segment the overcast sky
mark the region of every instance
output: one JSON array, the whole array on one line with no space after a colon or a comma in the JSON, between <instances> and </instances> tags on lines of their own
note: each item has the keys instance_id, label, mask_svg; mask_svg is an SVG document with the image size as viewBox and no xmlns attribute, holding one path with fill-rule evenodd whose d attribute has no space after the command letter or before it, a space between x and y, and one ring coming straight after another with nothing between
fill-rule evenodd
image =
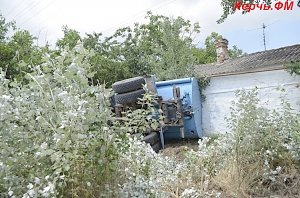
<instances>
[{"instance_id":1,"label":"overcast sky","mask_svg":"<svg viewBox=\"0 0 300 198\"><path fill-rule=\"evenodd\" d=\"M143 22L147 10L150 10L155 14L160 14L174 17L181 16L194 22L199 22L201 27L201 32L197 40L199 47L203 47L204 39L212 32L217 32L229 40L229 46L236 45L248 53L250 53L264 50L262 28L263 23L267 26L265 30L266 34L266 41L267 49L273 49L296 44L300 44L300 8L296 5L298 0L295 0L295 4L292 11L266 11L256 10L244 15L237 13L230 16L223 24L217 24L216 22L222 14L222 9L220 5L221 0L104 0L0 0L0 11L7 20L15 20L21 29L26 29L39 38L39 43L45 43L46 40L53 44L59 38L63 35L61 30L63 25L67 25L70 28L75 29L84 35L84 33L101 32L105 35L111 35L117 28L131 25L135 22Z\"/></svg>"}]
</instances>

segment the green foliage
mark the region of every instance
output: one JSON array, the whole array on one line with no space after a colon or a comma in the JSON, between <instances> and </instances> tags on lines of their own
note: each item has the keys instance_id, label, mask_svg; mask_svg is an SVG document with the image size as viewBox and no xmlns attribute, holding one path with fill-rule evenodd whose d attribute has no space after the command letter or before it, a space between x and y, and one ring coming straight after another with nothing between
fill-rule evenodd
<instances>
[{"instance_id":1,"label":"green foliage","mask_svg":"<svg viewBox=\"0 0 300 198\"><path fill-rule=\"evenodd\" d=\"M82 40L86 49L93 49L95 52L94 56L90 58L91 65L95 74L92 81L103 83L110 85L116 81L135 76L142 75L155 74L161 80L177 78L191 75L191 67L195 64L195 59L192 53L193 43L192 37L199 33L199 26L197 23L193 24L189 21L179 17L175 19L159 15L154 15L149 11L146 17L147 22L143 24L135 24L133 28L127 27L118 29L112 36L104 38L99 33L87 34L82 39L77 31L64 27L64 37L57 42L58 47L63 47L67 46L73 48L78 41Z\"/></svg>"},{"instance_id":2,"label":"green foliage","mask_svg":"<svg viewBox=\"0 0 300 198\"><path fill-rule=\"evenodd\" d=\"M243 196L243 194L253 192L252 186L258 186L268 182L270 186L279 184L276 178L278 174L291 174L295 169L299 171L300 163L298 154L295 154L295 151L299 151L300 145L296 146L297 138L291 138L291 137L300 135L299 122L299 115L293 114L290 106L283 101L284 112L274 110L272 111L259 107L259 101L257 98L257 91L254 90L250 92L238 91L239 100L233 103L233 107L231 112L231 116L227 119L229 127L231 130L229 137L232 142L232 150L228 157L231 161L231 165L235 168L225 170L226 174L234 174L230 171L236 171L235 176L230 178L234 178L237 183L233 184L236 188L235 193L239 196Z\"/></svg>"},{"instance_id":3,"label":"green foliage","mask_svg":"<svg viewBox=\"0 0 300 198\"><path fill-rule=\"evenodd\" d=\"M58 40L56 44L60 49L62 49L66 47L69 47L70 49L74 48L79 41L81 41L81 38L79 34L80 33L75 30L71 29L66 26L63 26L62 31L63 29L64 36L63 38Z\"/></svg>"},{"instance_id":4,"label":"green foliage","mask_svg":"<svg viewBox=\"0 0 300 198\"><path fill-rule=\"evenodd\" d=\"M203 103L206 99L206 97L203 93L202 90L204 90L208 85L209 87L209 85L211 78L203 75L196 75L197 81L198 82L201 95L201 100Z\"/></svg>"},{"instance_id":5,"label":"green foliage","mask_svg":"<svg viewBox=\"0 0 300 198\"><path fill-rule=\"evenodd\" d=\"M234 6L234 3L237 2L253 2L253 0L239 0L241 1L233 0L222 0L221 2L221 6L223 9L223 13L220 18L220 19L217 20L217 23L221 23L225 21L226 18L230 15L235 13L234 8L233 10Z\"/></svg>"},{"instance_id":6,"label":"green foliage","mask_svg":"<svg viewBox=\"0 0 300 198\"><path fill-rule=\"evenodd\" d=\"M217 55L216 52L216 48L215 46L217 41L221 38L222 38L222 36L215 32L212 32L211 35L208 36L205 40L205 47L207 55L208 58L206 59L210 62L216 62Z\"/></svg>"},{"instance_id":7,"label":"green foliage","mask_svg":"<svg viewBox=\"0 0 300 198\"><path fill-rule=\"evenodd\" d=\"M47 50L47 47L43 48L38 47L34 45L35 38L28 31L24 30L16 30L13 22L6 22L4 18L0 15L0 32L1 30L0 37L0 66L2 70L6 71L6 77L11 79L15 79L19 81L24 81L23 77L25 72L30 72L33 65L40 63L42 57L41 52ZM12 36L7 36L9 31L11 31Z\"/></svg>"},{"instance_id":8,"label":"green foliage","mask_svg":"<svg viewBox=\"0 0 300 198\"><path fill-rule=\"evenodd\" d=\"M199 32L199 28L198 24L191 25L189 21L185 21L183 18L179 17L176 19L171 19L167 18L163 22L159 28L162 32L162 38L161 36L162 45L158 45L154 48L156 52L152 56L151 58L153 66L153 73L157 75L160 80L172 79L177 78L191 76L192 72L192 67L195 63L195 59L192 53L193 39L192 41L191 35Z\"/></svg>"},{"instance_id":9,"label":"green foliage","mask_svg":"<svg viewBox=\"0 0 300 198\"><path fill-rule=\"evenodd\" d=\"M264 4L269 5L273 2L270 0L264 0L260 1L250 0L222 0L221 2L221 6L223 9L223 13L220 18L220 19L217 20L217 23L221 23L225 21L228 16L233 14L235 13L234 6L235 3L241 3L241 5L246 4L254 4L256 5L258 3L263 5ZM248 12L246 11L241 12L244 14L245 14Z\"/></svg>"},{"instance_id":10,"label":"green foliage","mask_svg":"<svg viewBox=\"0 0 300 198\"><path fill-rule=\"evenodd\" d=\"M246 53L243 52L241 48L240 50L235 44L233 47L232 45L232 49L229 49L229 54L230 58L236 58L246 54Z\"/></svg>"},{"instance_id":11,"label":"green foliage","mask_svg":"<svg viewBox=\"0 0 300 198\"><path fill-rule=\"evenodd\" d=\"M148 92L146 87L144 88L147 92L143 95L143 98L139 99L138 104L140 108L134 110L130 109L124 112L122 117L123 119L122 125L127 128L128 132L132 134L149 132L151 130L157 130L159 126L159 122L163 119L161 119L159 110L155 107L157 107L157 102L155 96L149 92Z\"/></svg>"},{"instance_id":12,"label":"green foliage","mask_svg":"<svg viewBox=\"0 0 300 198\"><path fill-rule=\"evenodd\" d=\"M7 34L10 30L14 30L16 29L15 24L15 22L6 22L6 20L2 15L1 13L0 15L0 41L1 43L7 39Z\"/></svg>"},{"instance_id":13,"label":"green foliage","mask_svg":"<svg viewBox=\"0 0 300 198\"><path fill-rule=\"evenodd\" d=\"M113 181L112 173L119 150L116 135L122 131L107 124L114 120L108 105L109 101L110 91L101 86L89 86L89 80L92 76L88 59L93 53L80 46L76 46L70 51L62 51L62 55L52 58L46 53L43 57L43 63L33 68L33 72L25 76L29 82L25 85L4 78L5 73L1 73L1 85L0 89L1 111L0 135L1 139L0 170L0 180L1 197L10 194L19 197L43 197L49 196L54 197L76 196L90 197L96 194L100 195L106 185Z\"/></svg>"},{"instance_id":14,"label":"green foliage","mask_svg":"<svg viewBox=\"0 0 300 198\"><path fill-rule=\"evenodd\" d=\"M173 156L164 158L160 155L156 156L135 139L131 139L129 149L120 160L125 164L125 182L121 185L122 196L127 197L137 196L190 197L235 197L266 196L277 195L281 197L298 195L299 187L298 181L299 177L300 162L299 153L299 138L300 134L299 115L294 113L287 103L282 102L283 110L279 111L273 111L265 109L259 106L259 102L256 89L249 92L243 91L237 91L238 101L233 103L231 116L227 118L229 129L228 134L221 135L212 138L206 137L199 141L199 148L195 151L188 151L185 160L174 162Z\"/></svg>"},{"instance_id":15,"label":"green foliage","mask_svg":"<svg viewBox=\"0 0 300 198\"><path fill-rule=\"evenodd\" d=\"M215 40L221 36L216 33L212 33L205 41L206 49L198 49L194 47L193 39L199 32L200 27L198 23L192 24L191 22L180 17L175 18L171 18L159 15L154 15L149 11L146 17L147 21L143 24L135 24L133 28L126 27L118 29L111 37L103 38L101 33L94 33L81 37L78 31L71 29L66 26L63 27L64 36L56 42L58 50L50 50L48 46L40 48L34 45L35 38L27 31L21 30L16 31L13 36L7 38L1 43L0 48L2 55L1 60L1 65L8 78L12 78L24 81L23 77L24 73L31 71L31 67L39 64L41 60L41 55L43 51L47 51L52 57L58 56L65 47L74 48L78 42L82 41L85 48L94 50L94 55L89 58L91 64L92 70L95 74L90 80L93 84L104 83L109 86L115 82L121 80L135 76L155 74L159 80L163 80L183 77L192 76L192 66L196 64L201 64L215 62L216 58L215 45ZM9 29L14 27L12 23L6 23L2 16L2 32L5 36ZM234 57L238 56L243 52L235 47L230 51L230 55Z\"/></svg>"},{"instance_id":16,"label":"green foliage","mask_svg":"<svg viewBox=\"0 0 300 198\"><path fill-rule=\"evenodd\" d=\"M156 74L159 79L167 79L176 78L188 75L190 71L190 67L195 62L191 52L192 44L192 35L199 32L199 28L198 24L192 24L188 21L180 17L174 19L158 15L153 15L150 11L146 17L149 21L144 24L135 24L133 28L124 28L118 29L112 37L105 39L102 45L102 51L106 52L105 56L107 56L117 62L120 62L122 68L128 68L128 70L132 76L150 74Z\"/></svg>"},{"instance_id":17,"label":"green foliage","mask_svg":"<svg viewBox=\"0 0 300 198\"><path fill-rule=\"evenodd\" d=\"M59 50L52 50L47 46L43 47L39 47L34 44L35 38L26 30L15 30L14 22L6 22L4 17L1 16L0 25L0 51L1 53L0 64L3 70L6 71L7 78L16 79L25 83L23 76L26 72L30 72L32 67L41 63L42 59L41 54L46 50L52 57L59 56L62 51L65 47L74 48L78 42L82 41L85 48L94 50L95 54L90 59L92 69L95 74L90 81L95 84L100 83L105 83L108 87L115 82L121 80L135 76L154 74L161 80L178 78L192 75L192 66L196 64L202 64L215 62L216 58L215 45L214 47L215 40L221 36L214 32L206 39L205 43L206 49L198 49L194 47L193 38L195 38L199 32L200 28L198 23L193 24L188 20L186 20L181 17L171 18L160 15L154 15L149 11L146 16L146 22L142 24L136 23L132 28L128 27L118 29L112 36L103 38L101 33L97 33L87 34L83 37L80 36L79 32L66 26L63 27L64 36L55 43ZM238 57L243 52L234 46L230 53L231 57ZM8 36L8 32L12 30L13 32L12 36Z\"/></svg>"},{"instance_id":18,"label":"green foliage","mask_svg":"<svg viewBox=\"0 0 300 198\"><path fill-rule=\"evenodd\" d=\"M128 66L124 64L120 58L120 54L118 52L121 47L120 45L115 46L115 43L111 42L109 38L101 39L101 34L97 33L90 34L86 34L86 36L81 38L80 34L76 30L70 29L66 26L63 26L64 37L60 39L56 43L59 48L59 50L55 53L60 54L61 49L68 47L71 49L75 47L78 42L82 41L84 48L90 50L94 51L94 55L89 57L89 61L91 65L91 69L96 74L90 79L93 84L101 83L101 84L105 83L108 86L119 80L131 77L131 75L129 72Z\"/></svg>"},{"instance_id":19,"label":"green foliage","mask_svg":"<svg viewBox=\"0 0 300 198\"><path fill-rule=\"evenodd\" d=\"M295 74L300 75L300 61L294 61L296 62L292 62L289 64L287 66L290 71L291 74Z\"/></svg>"},{"instance_id":20,"label":"green foliage","mask_svg":"<svg viewBox=\"0 0 300 198\"><path fill-rule=\"evenodd\" d=\"M41 59L42 59L41 52L42 49L37 47L33 43L35 39L28 31L24 30L19 30L13 35L8 43L8 48L14 51L13 57L9 60L9 62L6 71L6 75L11 78L15 78L20 81L21 80L23 80L24 73L29 72L31 71L31 67L35 65L40 63ZM17 65L19 67L13 67Z\"/></svg>"},{"instance_id":21,"label":"green foliage","mask_svg":"<svg viewBox=\"0 0 300 198\"><path fill-rule=\"evenodd\" d=\"M238 2L247 4L248 3L254 3L254 0L222 0L221 2L221 6L223 9L223 13L220 18L220 19L217 20L217 23L221 23L225 21L228 16L233 14L235 13L234 6L235 3ZM243 13L245 13L244 11Z\"/></svg>"},{"instance_id":22,"label":"green foliage","mask_svg":"<svg viewBox=\"0 0 300 198\"><path fill-rule=\"evenodd\" d=\"M248 92L242 90L237 92L238 100L234 102L231 111L231 115L226 119L228 124L229 129L228 133L214 138L204 138L199 143L199 147L198 151L192 151L188 153L186 160L188 161L189 169L193 173L192 177L193 183L198 183L200 186L193 186L194 193L203 194L203 191L207 193L212 188L219 189L223 197L234 197L267 196L273 195L286 196L294 196L293 192L298 193L299 184L297 184L300 167L299 147L300 125L300 119L299 114L295 114L289 105L283 99L282 104L283 109L275 110L270 110L260 107L256 89ZM297 178L293 181L294 176Z\"/></svg>"},{"instance_id":23,"label":"green foliage","mask_svg":"<svg viewBox=\"0 0 300 198\"><path fill-rule=\"evenodd\" d=\"M283 150L283 146L285 135L280 133L285 132L276 129L279 128L274 125L276 123L273 119L268 111L258 106L257 92L254 90L248 93L241 91L237 93L240 97L238 102L234 103L235 108L232 108L231 115L232 116L228 119L228 123L232 132L232 140L234 141L233 156L239 170L238 174L242 174L240 168L246 164L255 163L260 160L264 156L263 153L267 151L274 151ZM254 158L257 161L253 161Z\"/></svg>"},{"instance_id":24,"label":"green foliage","mask_svg":"<svg viewBox=\"0 0 300 198\"><path fill-rule=\"evenodd\" d=\"M5 78L5 73L1 72L0 81L0 149L0 196L31 197L134 197L218 197L222 196L241 197L255 194L269 196L268 189L274 186L286 193L294 189L298 189L297 183L287 186L284 181L290 181L293 172L299 173L300 165L300 125L299 115L293 113L289 105L283 102L284 112L272 111L261 108L255 91L250 92L238 91L239 100L233 104L232 113L228 119L230 131L227 135L200 140L198 150L187 152L186 159L180 162L156 153L137 138L128 137L128 131L136 132L149 128L156 128L158 124L153 104L153 96L145 94L142 104L145 108L130 112L129 123L121 124L115 120L109 106L110 90L105 89L103 85L91 85L90 80L94 75L90 60L96 53L92 50L88 50L80 44L71 49L67 48L55 57L45 53L40 64L32 68L32 73L26 73L27 85Z\"/></svg>"},{"instance_id":25,"label":"green foliage","mask_svg":"<svg viewBox=\"0 0 300 198\"><path fill-rule=\"evenodd\" d=\"M217 56L215 44L222 36L215 32L212 32L205 40L205 49L193 48L193 54L196 58L196 63L199 64L204 64L213 63L217 61ZM229 57L232 58L236 58L241 56L245 54L241 49L237 48L238 47L234 45L233 47L232 45L232 49L229 49Z\"/></svg>"},{"instance_id":26,"label":"green foliage","mask_svg":"<svg viewBox=\"0 0 300 198\"><path fill-rule=\"evenodd\" d=\"M282 102L283 111L272 111L259 107L256 90L250 92L238 91L239 100L233 104L231 116L227 119L230 130L228 134L213 138L204 138L200 140L198 150L187 152L186 158L181 162L154 152L150 147L136 138L129 137L128 132L139 132L149 128L157 128L159 121L152 96L146 93L141 103L144 108L128 112L123 125L115 120L109 106L109 98L112 92L96 82L105 82L109 84L130 76L157 72L161 79L180 77L190 74L190 67L195 60L191 35L199 32L199 26L179 17L175 19L148 14L149 23L135 25L133 29L127 28L120 29L111 37L102 39L101 34L93 33L81 38L78 32L65 28L65 37L58 41L59 50L54 52L48 49L34 46L34 39L28 31L18 30L11 37L7 37L7 32L13 27L13 23L7 23L2 16L0 20L0 49L2 70L0 76L0 197L221 197L269 196L282 193L290 195L292 191L299 189L299 184L293 179L299 177L300 161L300 115L294 113L288 103ZM219 34L213 34L206 40L207 48L197 61L212 61L214 41ZM298 73L299 63L294 63L291 68L291 72ZM235 47L230 56L239 56L241 52ZM207 85L209 79L203 78L203 85ZM268 189L279 189L272 192Z\"/></svg>"}]
</instances>

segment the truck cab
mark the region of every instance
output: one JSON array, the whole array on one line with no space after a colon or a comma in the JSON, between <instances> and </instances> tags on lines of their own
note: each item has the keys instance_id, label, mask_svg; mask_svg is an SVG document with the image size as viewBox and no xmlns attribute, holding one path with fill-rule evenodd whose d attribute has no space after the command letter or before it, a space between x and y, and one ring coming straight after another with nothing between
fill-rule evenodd
<instances>
[{"instance_id":1,"label":"truck cab","mask_svg":"<svg viewBox=\"0 0 300 198\"><path fill-rule=\"evenodd\" d=\"M160 147L163 148L165 140L188 139L198 139L203 136L201 122L201 99L200 88L196 78L186 78L163 81L156 81L155 76L149 77L137 77L128 79L114 83L112 87L115 92L114 99L114 110L117 117L121 117L125 107L129 107L138 108L137 102L139 97L140 99L146 91L142 88L144 86L155 95L157 107L163 118L163 122L158 129L149 131L145 136L145 141L149 143L153 142L153 138L159 139Z\"/></svg>"}]
</instances>

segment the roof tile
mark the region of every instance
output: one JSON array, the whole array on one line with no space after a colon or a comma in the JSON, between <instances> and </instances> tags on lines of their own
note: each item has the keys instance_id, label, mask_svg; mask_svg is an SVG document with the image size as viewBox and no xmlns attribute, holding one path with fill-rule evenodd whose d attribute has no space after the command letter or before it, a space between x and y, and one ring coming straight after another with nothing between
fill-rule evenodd
<instances>
[{"instance_id":1,"label":"roof tile","mask_svg":"<svg viewBox=\"0 0 300 198\"><path fill-rule=\"evenodd\" d=\"M280 64L281 68L283 68L285 64L289 63L292 61L300 61L300 44L296 45L290 46L264 51L258 52L250 54L237 58L228 60L221 64L214 63L194 66L196 73L207 76L213 76L230 74L239 73L243 73L255 71L260 71L278 69Z\"/></svg>"}]
</instances>

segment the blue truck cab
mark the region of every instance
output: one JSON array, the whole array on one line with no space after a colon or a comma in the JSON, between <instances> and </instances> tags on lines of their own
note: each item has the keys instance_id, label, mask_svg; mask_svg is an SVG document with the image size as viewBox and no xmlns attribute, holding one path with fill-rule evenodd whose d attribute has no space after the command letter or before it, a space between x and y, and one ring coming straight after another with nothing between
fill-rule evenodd
<instances>
[{"instance_id":1,"label":"blue truck cab","mask_svg":"<svg viewBox=\"0 0 300 198\"><path fill-rule=\"evenodd\" d=\"M146 133L144 141L151 144L152 148L157 151L164 147L165 140L195 139L199 139L203 136L201 120L202 122L201 109L201 99L200 88L196 78L184 78L157 82L154 76L149 77L136 77L116 82L112 86L112 88L115 92L113 105L116 116L121 119L125 108L140 108L137 102L145 93L144 87L145 85L150 92L154 93L156 99L156 103L155 107L160 111L156 116L160 114L162 121L158 129L150 129L153 131Z\"/></svg>"},{"instance_id":2,"label":"blue truck cab","mask_svg":"<svg viewBox=\"0 0 300 198\"><path fill-rule=\"evenodd\" d=\"M174 100L174 91L173 93L174 87L179 88L180 92L179 98L182 106L181 112L175 112L177 113L181 113L183 121L183 127L174 125L175 126L166 126L166 129L164 129L164 139L174 139L189 138L187 139L195 138L199 138L203 136L202 132L201 121L202 120L201 115L201 98L200 89L197 80L194 78L182 78L184 79L179 79L164 81L157 82L155 83L158 95L161 96L163 101L170 101Z\"/></svg>"}]
</instances>

